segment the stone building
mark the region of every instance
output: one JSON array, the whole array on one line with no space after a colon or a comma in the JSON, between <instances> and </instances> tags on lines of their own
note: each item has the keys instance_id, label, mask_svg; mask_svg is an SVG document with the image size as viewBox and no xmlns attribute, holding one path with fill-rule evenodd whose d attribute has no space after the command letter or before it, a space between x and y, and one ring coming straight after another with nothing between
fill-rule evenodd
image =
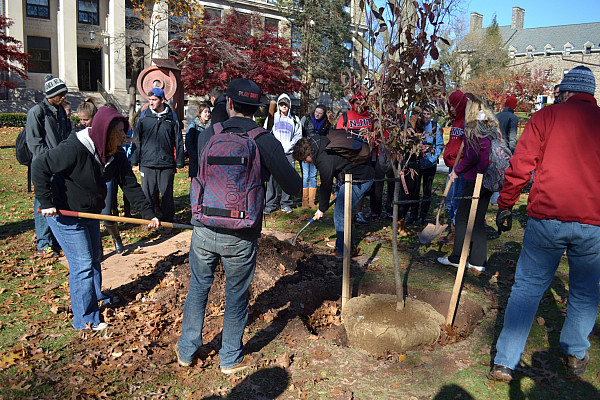
<instances>
[{"instance_id":1,"label":"stone building","mask_svg":"<svg viewBox=\"0 0 600 400\"><path fill-rule=\"evenodd\" d=\"M594 74L597 82L595 96L600 101L600 22L531 28L524 28L525 9L518 7L512 7L512 25L499 26L499 31L503 41L502 48L506 51L510 58L509 66L515 68L526 66L532 70L542 70L548 74L552 83L558 84L569 70L579 65L584 65L590 68ZM483 16L478 13L471 13L469 34L477 34L483 32L482 25ZM542 103L554 101L549 90L547 99L540 99Z\"/></svg>"},{"instance_id":2,"label":"stone building","mask_svg":"<svg viewBox=\"0 0 600 400\"><path fill-rule=\"evenodd\" d=\"M23 43L24 50L31 55L32 66L29 70L29 79L19 83L19 88L10 93L11 100L34 97L28 102L39 101L46 73L65 80L71 95L82 94L77 97L93 96L98 97L102 88L122 104L129 104L127 93L131 78L132 42L158 43L150 55L148 46L133 47L135 51L144 55L144 67L151 65L150 58L168 58L168 44L170 21L164 3L156 2L151 28L134 15L131 0L0 0L3 14L15 21L7 33ZM266 25L289 32L289 21L280 13L275 0L198 0L214 19L231 9L244 13L254 13L263 18ZM355 30L364 31L367 27L359 21L353 24ZM356 0L348 10L356 21Z\"/></svg>"}]
</instances>

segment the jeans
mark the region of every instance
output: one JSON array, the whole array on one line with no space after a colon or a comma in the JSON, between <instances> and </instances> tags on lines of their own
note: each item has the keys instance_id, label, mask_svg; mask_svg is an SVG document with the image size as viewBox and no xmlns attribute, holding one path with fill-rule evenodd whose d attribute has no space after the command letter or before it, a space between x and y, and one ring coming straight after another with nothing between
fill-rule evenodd
<instances>
[{"instance_id":1,"label":"jeans","mask_svg":"<svg viewBox=\"0 0 600 400\"><path fill-rule=\"evenodd\" d=\"M549 287L565 249L568 258L569 273L567 314L561 331L560 340L561 346L566 355L572 355L582 359L590 345L588 338L595 324L599 306L600 254L600 227L576 222L562 222L558 220L541 220L529 218L523 241L523 247L517 265L514 283L505 313L503 328L497 342L497 354L493 363L513 369L518 365L542 296Z\"/></svg>"},{"instance_id":2,"label":"jeans","mask_svg":"<svg viewBox=\"0 0 600 400\"><path fill-rule=\"evenodd\" d=\"M345 185L342 185L337 194L334 211L334 224L336 232L336 252L342 255L344 254L344 221ZM354 209L358 203L369 190L373 183L373 181L366 182L352 185L352 209Z\"/></svg>"},{"instance_id":3,"label":"jeans","mask_svg":"<svg viewBox=\"0 0 600 400\"><path fill-rule=\"evenodd\" d=\"M222 345L220 352L220 364L222 368L230 368L240 363L243 358L243 348L242 339L248 316L248 289L253 279L256 264L257 246L257 238L249 239L237 237L227 230L202 227L195 227L192 235L189 260L191 273L189 290L184 308L182 326L182 334L178 342L180 358L186 362L191 362L194 354L202 344L202 332L208 295L214 279L213 274L220 260L222 261L226 278L226 302L223 320Z\"/></svg>"},{"instance_id":4,"label":"jeans","mask_svg":"<svg viewBox=\"0 0 600 400\"><path fill-rule=\"evenodd\" d=\"M101 254L101 243L99 221L90 219L63 216L47 217L47 221L65 254L69 265L69 283L72 313L74 317L73 322L73 329L85 329L87 324L93 326L99 323L99 312L98 301L106 298L101 291L102 281L100 260Z\"/></svg>"},{"instance_id":5,"label":"jeans","mask_svg":"<svg viewBox=\"0 0 600 400\"><path fill-rule=\"evenodd\" d=\"M118 185L114 179L106 183L107 190L107 194L105 200L105 206L101 212L102 215L118 215L118 204L117 199ZM105 221L102 223L106 226L112 226L117 222L111 221Z\"/></svg>"},{"instance_id":6,"label":"jeans","mask_svg":"<svg viewBox=\"0 0 600 400\"><path fill-rule=\"evenodd\" d=\"M317 170L314 164L305 162L301 162L302 172L303 188L317 188Z\"/></svg>"},{"instance_id":7,"label":"jeans","mask_svg":"<svg viewBox=\"0 0 600 400\"><path fill-rule=\"evenodd\" d=\"M52 248L56 248L56 240L50 228L46 219L37 209L41 207L39 202L36 198L34 201L34 220L36 236L36 243L38 251L41 251L48 247Z\"/></svg>"},{"instance_id":8,"label":"jeans","mask_svg":"<svg viewBox=\"0 0 600 400\"><path fill-rule=\"evenodd\" d=\"M465 181L463 175L460 175L452 184L448 193L445 203L449 219L454 225L455 221L456 213L460 202L460 199L455 199L455 197L461 197L462 195L465 184Z\"/></svg>"},{"instance_id":9,"label":"jeans","mask_svg":"<svg viewBox=\"0 0 600 400\"><path fill-rule=\"evenodd\" d=\"M278 192L281 192L281 197L280 204L281 208L288 207L292 208L293 204L293 200L292 196L282 191L278 184L273 177L272 174L266 184L266 202L265 209L269 211L274 211L277 207L277 200ZM294 160L291 154L287 154L286 157L289 163L294 167Z\"/></svg>"}]
</instances>

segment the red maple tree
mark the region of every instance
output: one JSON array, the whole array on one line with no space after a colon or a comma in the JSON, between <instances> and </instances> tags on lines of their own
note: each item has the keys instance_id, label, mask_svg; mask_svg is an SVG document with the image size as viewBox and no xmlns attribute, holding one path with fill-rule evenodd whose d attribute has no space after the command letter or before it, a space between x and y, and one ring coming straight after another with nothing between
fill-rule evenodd
<instances>
[{"instance_id":1,"label":"red maple tree","mask_svg":"<svg viewBox=\"0 0 600 400\"><path fill-rule=\"evenodd\" d=\"M13 25L14 22L9 18L8 18L0 14L0 71L9 72L5 75L0 75L0 87L13 88L17 85L16 81L11 79L5 80L4 77L10 77L11 73L16 73L21 79L29 79L27 72L29 65L29 61L30 55L22 51L22 43L13 37L6 34L6 29Z\"/></svg>"},{"instance_id":2,"label":"red maple tree","mask_svg":"<svg viewBox=\"0 0 600 400\"><path fill-rule=\"evenodd\" d=\"M206 95L215 85L225 86L233 79L242 77L254 80L265 94L275 94L300 90L301 82L291 76L295 70L295 60L289 40L283 38L274 30L266 30L257 16L245 15L234 10L219 20L211 21L207 13L203 27L186 40L177 40L172 43L176 59L182 70L182 80L187 94Z\"/></svg>"}]
</instances>

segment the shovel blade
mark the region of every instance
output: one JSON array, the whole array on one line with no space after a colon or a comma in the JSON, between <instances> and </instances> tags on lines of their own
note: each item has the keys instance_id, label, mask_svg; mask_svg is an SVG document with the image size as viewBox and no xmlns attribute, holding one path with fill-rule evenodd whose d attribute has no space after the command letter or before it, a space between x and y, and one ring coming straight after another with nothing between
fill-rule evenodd
<instances>
[{"instance_id":1,"label":"shovel blade","mask_svg":"<svg viewBox=\"0 0 600 400\"><path fill-rule=\"evenodd\" d=\"M442 234L447 228L447 224L435 224L429 223L423 230L419 235L419 239L422 244L426 244L429 243Z\"/></svg>"}]
</instances>

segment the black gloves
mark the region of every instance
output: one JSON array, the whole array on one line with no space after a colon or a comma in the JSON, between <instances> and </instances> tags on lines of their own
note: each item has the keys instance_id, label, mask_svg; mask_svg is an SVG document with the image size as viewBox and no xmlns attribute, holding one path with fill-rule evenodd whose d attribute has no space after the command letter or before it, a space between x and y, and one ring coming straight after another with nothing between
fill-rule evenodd
<instances>
[{"instance_id":1,"label":"black gloves","mask_svg":"<svg viewBox=\"0 0 600 400\"><path fill-rule=\"evenodd\" d=\"M512 209L508 209L504 210L500 208L497 213L496 219L496 223L498 230L499 234L505 231L509 231L512 227Z\"/></svg>"}]
</instances>

